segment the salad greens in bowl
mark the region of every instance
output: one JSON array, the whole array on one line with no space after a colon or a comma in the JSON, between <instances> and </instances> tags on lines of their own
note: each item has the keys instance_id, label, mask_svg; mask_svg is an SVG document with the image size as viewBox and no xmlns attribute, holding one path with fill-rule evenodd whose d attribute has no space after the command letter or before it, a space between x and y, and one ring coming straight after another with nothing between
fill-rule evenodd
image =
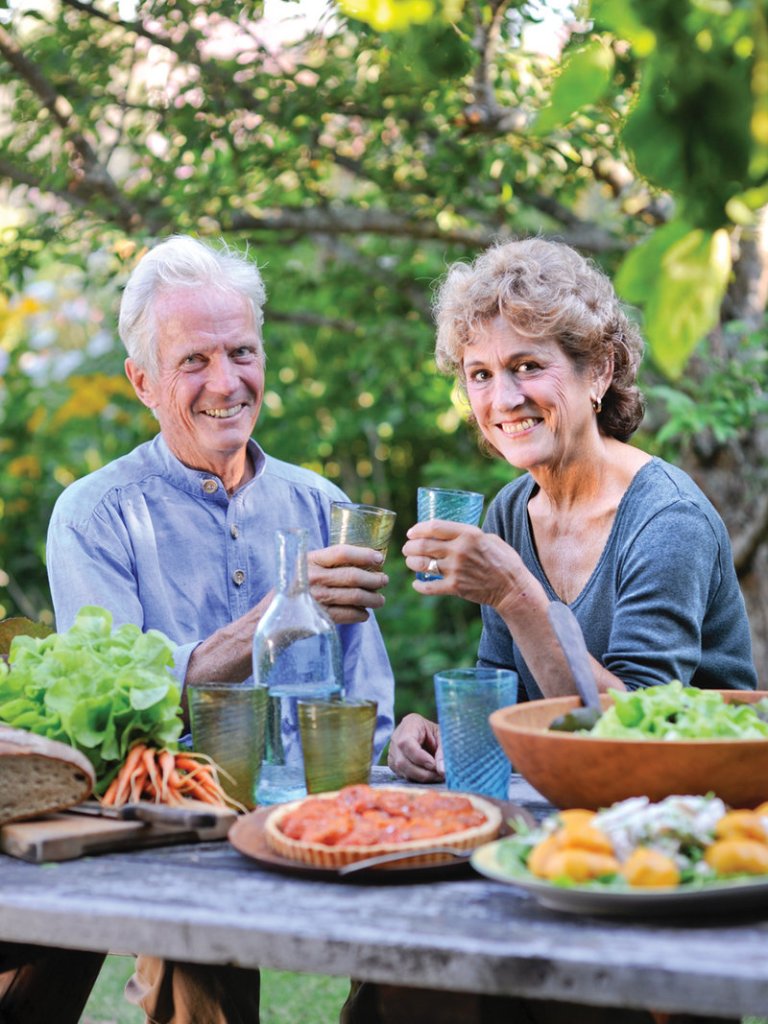
<instances>
[{"instance_id":1,"label":"salad greens in bowl","mask_svg":"<svg viewBox=\"0 0 768 1024\"><path fill-rule=\"evenodd\" d=\"M714 794L733 807L755 807L768 797L768 694L757 691L701 690L672 682L666 685L625 692L614 691L601 697L603 713L590 731L565 731L549 728L554 721L566 718L581 706L578 696L547 699L501 708L489 717L495 736L515 769L556 807L600 809L627 798L644 796L655 802L673 794L692 795Z\"/></svg>"},{"instance_id":2,"label":"salad greens in bowl","mask_svg":"<svg viewBox=\"0 0 768 1024\"><path fill-rule=\"evenodd\" d=\"M760 694L754 704L735 700L725 700L722 692L683 686L677 679L668 684L629 691L611 690L612 703L588 731L593 736L614 739L662 739L666 740L723 738L747 739L768 737L768 694Z\"/></svg>"}]
</instances>

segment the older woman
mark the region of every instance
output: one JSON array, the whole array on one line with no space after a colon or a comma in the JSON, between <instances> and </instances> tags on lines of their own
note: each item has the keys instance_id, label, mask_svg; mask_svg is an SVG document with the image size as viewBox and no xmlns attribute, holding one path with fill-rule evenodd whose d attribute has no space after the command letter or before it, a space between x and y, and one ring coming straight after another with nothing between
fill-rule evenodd
<instances>
[{"instance_id":1,"label":"older woman","mask_svg":"<svg viewBox=\"0 0 768 1024\"><path fill-rule=\"evenodd\" d=\"M411 570L422 571L435 562L443 579L413 584L422 594L459 596L482 605L483 629L477 663L518 670L521 700L574 693L570 672L548 622L547 605L555 599L569 604L583 628L599 690L630 689L678 680L694 686L754 689L757 685L747 620L725 526L710 502L684 472L628 443L643 416L643 402L635 381L643 344L604 274L566 245L534 238L494 246L470 264L451 267L436 297L437 361L441 370L456 374L485 445L523 473L496 495L482 529L444 521L421 522L410 528L403 552ZM418 781L438 780L443 776L437 725L411 714L402 720L392 739L388 763L398 773Z\"/></svg>"}]
</instances>

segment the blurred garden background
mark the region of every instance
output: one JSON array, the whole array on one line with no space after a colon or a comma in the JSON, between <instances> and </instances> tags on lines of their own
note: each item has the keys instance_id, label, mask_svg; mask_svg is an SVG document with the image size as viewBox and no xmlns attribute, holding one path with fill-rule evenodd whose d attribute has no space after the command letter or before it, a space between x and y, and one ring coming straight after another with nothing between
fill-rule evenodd
<instances>
[{"instance_id":1,"label":"blurred garden background","mask_svg":"<svg viewBox=\"0 0 768 1024\"><path fill-rule=\"evenodd\" d=\"M45 570L45 534L52 505L64 486L153 435L155 424L125 380L115 318L122 284L148 244L183 231L248 249L266 280L267 394L256 437L271 454L322 472L356 499L395 508L400 518L386 567L392 579L380 619L396 673L398 712L430 709L431 674L440 667L473 663L479 629L477 609L455 599L424 599L415 594L399 552L421 482L479 489L490 499L509 477L509 467L481 456L452 383L437 374L432 357L431 288L450 261L472 257L495 239L534 234L565 240L604 267L640 320L649 348L642 377L649 410L637 443L686 466L725 517L749 610L761 685L768 685L768 459L765 308L768 285L768 21L761 0L551 0L340 0L336 3L211 0L0 0L0 618L18 615L53 622Z\"/></svg>"}]
</instances>

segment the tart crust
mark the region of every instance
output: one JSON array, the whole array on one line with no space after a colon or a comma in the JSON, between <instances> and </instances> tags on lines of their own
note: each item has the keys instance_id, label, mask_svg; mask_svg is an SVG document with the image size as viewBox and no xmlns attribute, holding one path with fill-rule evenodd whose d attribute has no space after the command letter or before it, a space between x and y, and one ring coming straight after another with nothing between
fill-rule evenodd
<instances>
[{"instance_id":1,"label":"tart crust","mask_svg":"<svg viewBox=\"0 0 768 1024\"><path fill-rule=\"evenodd\" d=\"M264 827L267 844L276 853L291 860L316 867L336 868L368 858L391 853L413 851L415 858L398 860L392 867L401 868L411 865L426 866L451 862L453 858L446 853L422 854L418 851L444 846L456 849L471 850L496 838L501 830L502 812L496 804L474 794L438 791L441 797L467 801L485 817L481 823L451 832L409 841L382 842L365 845L345 845L343 841L334 845L291 838L282 831L281 825L288 816L310 801L326 800L334 803L341 790L308 797L279 806L267 816ZM437 791L409 786L386 786L382 787L369 787L373 792L401 793L413 798L428 795L433 796Z\"/></svg>"}]
</instances>

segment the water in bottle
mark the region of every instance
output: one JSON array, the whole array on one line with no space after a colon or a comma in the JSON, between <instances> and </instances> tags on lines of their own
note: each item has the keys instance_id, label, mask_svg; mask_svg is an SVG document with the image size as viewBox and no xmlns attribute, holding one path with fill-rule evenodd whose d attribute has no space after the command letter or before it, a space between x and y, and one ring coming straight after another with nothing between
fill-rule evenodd
<instances>
[{"instance_id":1,"label":"water in bottle","mask_svg":"<svg viewBox=\"0 0 768 1024\"><path fill-rule=\"evenodd\" d=\"M268 703L266 748L257 797L260 806L301 798L306 793L297 708L298 699L332 699L342 694L341 650L336 626L325 611L312 597L309 590L307 567L307 531L303 529L278 530L276 536L279 572L278 590L255 632L253 644L253 669L255 681L268 685Z\"/></svg>"}]
</instances>

